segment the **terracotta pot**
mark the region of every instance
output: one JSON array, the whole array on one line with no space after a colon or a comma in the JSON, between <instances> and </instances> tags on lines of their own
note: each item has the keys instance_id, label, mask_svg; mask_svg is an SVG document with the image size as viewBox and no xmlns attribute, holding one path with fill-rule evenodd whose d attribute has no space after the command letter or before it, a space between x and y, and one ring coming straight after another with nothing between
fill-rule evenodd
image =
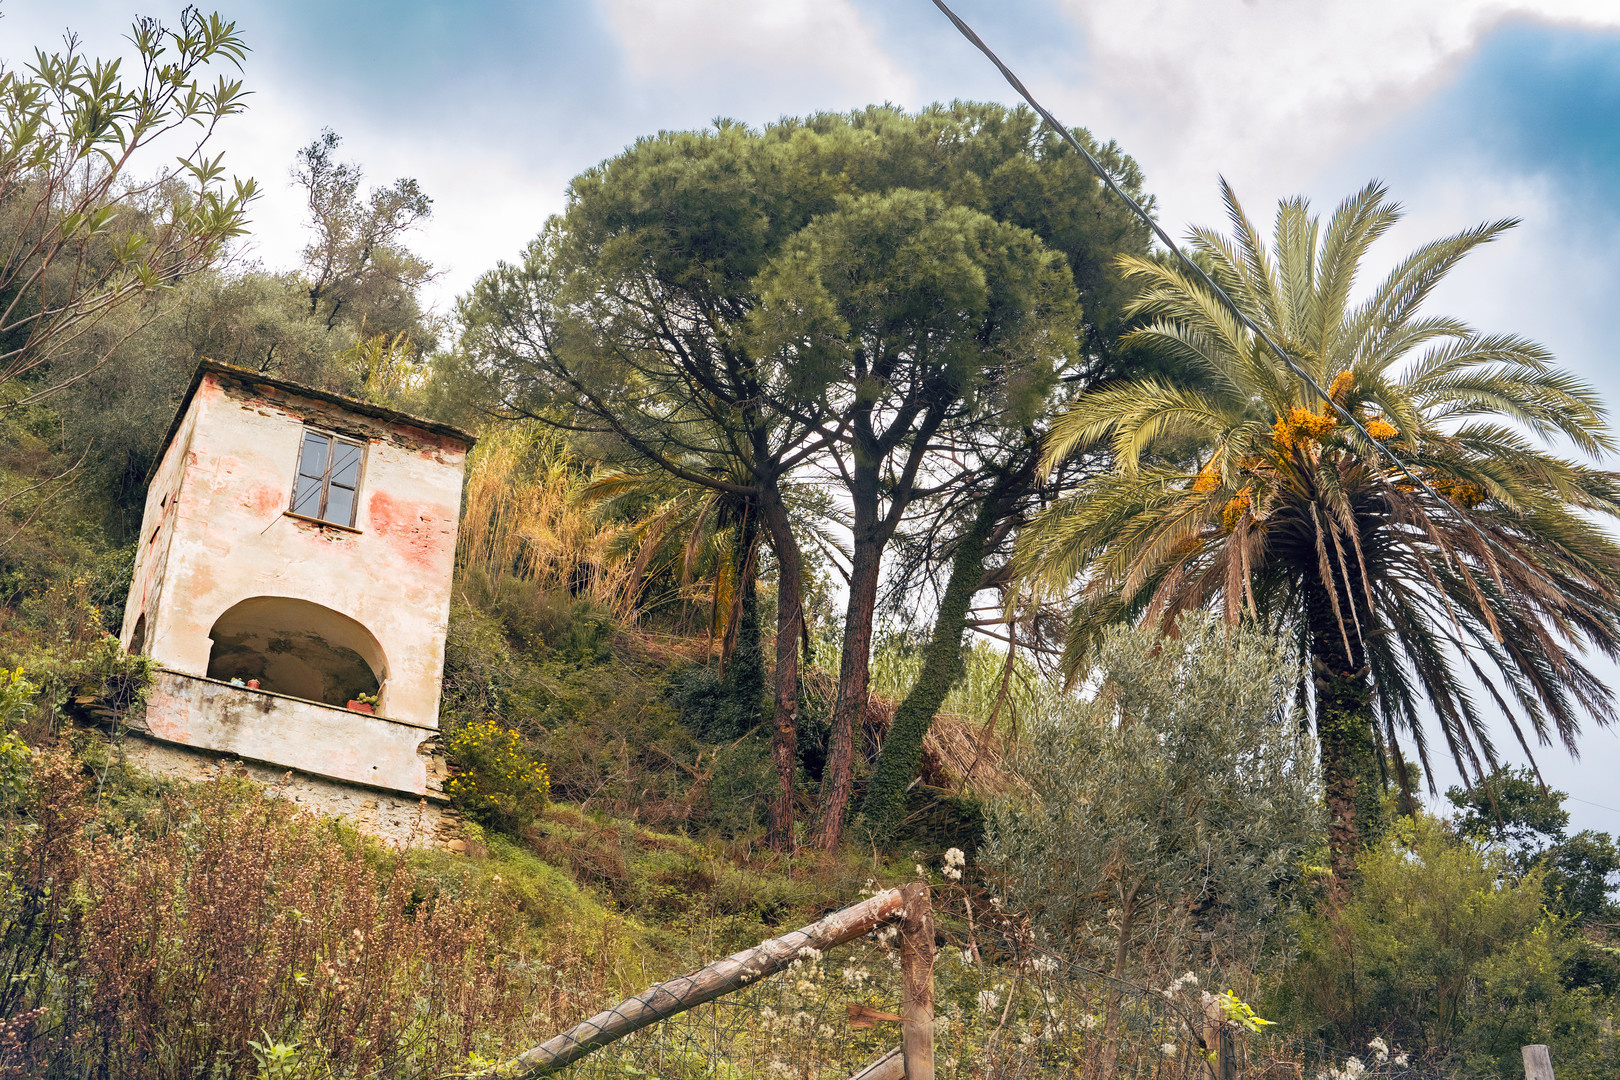
<instances>
[{"instance_id":1,"label":"terracotta pot","mask_svg":"<svg viewBox=\"0 0 1620 1080\"><path fill-rule=\"evenodd\" d=\"M372 704L360 702L355 700L351 700L346 704L349 710L370 714L374 713L374 707Z\"/></svg>"},{"instance_id":2,"label":"terracotta pot","mask_svg":"<svg viewBox=\"0 0 1620 1080\"><path fill-rule=\"evenodd\" d=\"M247 688L256 690L260 689L260 680L256 679L249 679L246 683Z\"/></svg>"}]
</instances>

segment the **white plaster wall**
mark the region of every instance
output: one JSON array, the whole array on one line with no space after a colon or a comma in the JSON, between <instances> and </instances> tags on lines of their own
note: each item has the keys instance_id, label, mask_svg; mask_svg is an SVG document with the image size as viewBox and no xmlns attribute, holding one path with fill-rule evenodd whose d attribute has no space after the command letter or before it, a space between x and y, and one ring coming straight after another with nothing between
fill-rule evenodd
<instances>
[{"instance_id":1,"label":"white plaster wall","mask_svg":"<svg viewBox=\"0 0 1620 1080\"><path fill-rule=\"evenodd\" d=\"M222 612L255 595L300 598L341 612L366 626L386 656L387 674L378 713L435 729L465 451L457 441L267 387L245 387L212 371L205 375L190 404L188 417L169 449L180 472L175 497L155 515L171 462L164 460L149 495L143 537L157 528L171 530L154 610L147 617L147 652L165 668L200 676L208 670L211 628ZM355 529L349 530L286 515L305 421L310 425L365 440L367 449ZM154 574L140 563L125 626L126 643L139 613L136 591L150 590ZM157 524L167 514L173 524Z\"/></svg>"},{"instance_id":2,"label":"white plaster wall","mask_svg":"<svg viewBox=\"0 0 1620 1080\"><path fill-rule=\"evenodd\" d=\"M168 446L153 475L145 501L140 545L137 549L132 583L120 637L126 649L130 647L135 629L142 615L147 619L146 643L151 643L154 628L161 615L162 586L178 503L178 497L197 415L194 409L189 411Z\"/></svg>"}]
</instances>

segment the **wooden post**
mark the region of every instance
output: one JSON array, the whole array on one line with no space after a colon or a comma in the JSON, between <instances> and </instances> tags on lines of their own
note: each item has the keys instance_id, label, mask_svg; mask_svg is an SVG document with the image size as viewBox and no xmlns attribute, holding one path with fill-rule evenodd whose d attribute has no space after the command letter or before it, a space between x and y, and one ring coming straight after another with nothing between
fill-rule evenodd
<instances>
[{"instance_id":1,"label":"wooden post","mask_svg":"<svg viewBox=\"0 0 1620 1080\"><path fill-rule=\"evenodd\" d=\"M1206 991L1203 995L1204 1027L1204 1039L1206 1047L1210 1054L1209 1065L1213 1080L1237 1080L1235 1033L1233 1026L1227 1019L1218 997Z\"/></svg>"},{"instance_id":2,"label":"wooden post","mask_svg":"<svg viewBox=\"0 0 1620 1080\"><path fill-rule=\"evenodd\" d=\"M932 970L934 955L934 932L928 886L922 882L903 886L904 910L900 941L902 976L902 1047L906 1080L934 1080L934 999Z\"/></svg>"},{"instance_id":3,"label":"wooden post","mask_svg":"<svg viewBox=\"0 0 1620 1080\"><path fill-rule=\"evenodd\" d=\"M1526 1080L1554 1080L1554 1073L1548 1046L1541 1044L1522 1046L1522 1055Z\"/></svg>"}]
</instances>

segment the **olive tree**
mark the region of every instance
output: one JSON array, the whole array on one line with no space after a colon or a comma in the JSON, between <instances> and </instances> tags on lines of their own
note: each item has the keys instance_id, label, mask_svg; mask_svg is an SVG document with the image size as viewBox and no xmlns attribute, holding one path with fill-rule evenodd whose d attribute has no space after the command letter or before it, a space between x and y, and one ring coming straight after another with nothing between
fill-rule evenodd
<instances>
[{"instance_id":1,"label":"olive tree","mask_svg":"<svg viewBox=\"0 0 1620 1080\"><path fill-rule=\"evenodd\" d=\"M1244 624L1231 628L1205 613L1183 616L1169 637L1153 629L1120 629L1106 637L1099 655L1100 681L1092 698L1033 719L1014 765L1032 789L1027 799L1003 799L989 811L984 861L999 870L1010 902L1030 912L1042 930L1059 941L1084 948L1107 942L1114 977L1126 978L1145 941L1163 952L1190 930L1213 931L1212 961L1218 966L1222 952L1248 951L1282 928L1282 898L1323 825L1313 741L1290 704L1299 676L1292 644ZM1117 1002L1110 1001L1104 1038L1116 1039L1119 1020Z\"/></svg>"},{"instance_id":2,"label":"olive tree","mask_svg":"<svg viewBox=\"0 0 1620 1080\"><path fill-rule=\"evenodd\" d=\"M122 339L102 340L94 356L80 350L106 315L137 298L174 285L215 263L227 242L245 232L247 207L256 192L252 180L225 180L220 154L209 158L205 151L218 122L244 109L242 81L211 73L216 64L238 69L248 50L232 22L187 8L174 28L143 17L130 30L138 67L128 79L120 60L88 60L71 35L60 53L35 52L33 61L19 68L0 61L0 385L26 375L38 376L56 359L73 351L72 371L53 374L35 392L54 389L104 364ZM166 164L145 175L136 175L156 153Z\"/></svg>"}]
</instances>

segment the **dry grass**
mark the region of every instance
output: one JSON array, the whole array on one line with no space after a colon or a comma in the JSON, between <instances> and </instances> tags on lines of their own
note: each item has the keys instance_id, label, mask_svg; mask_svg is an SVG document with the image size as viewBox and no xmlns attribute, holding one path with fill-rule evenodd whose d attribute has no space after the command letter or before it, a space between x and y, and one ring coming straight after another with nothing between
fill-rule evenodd
<instances>
[{"instance_id":1,"label":"dry grass","mask_svg":"<svg viewBox=\"0 0 1620 1080\"><path fill-rule=\"evenodd\" d=\"M528 951L529 937L517 906L486 885L438 882L416 873L403 853L384 852L247 784L222 780L167 799L139 829L114 839L99 826L78 765L65 751L37 755L28 827L11 832L1 867L11 886L0 900L0 1012L14 1020L0 1036L0 1076L249 1077L259 1073L253 1046L283 1045L297 1064L285 1076L418 1076L466 1066L470 1054L498 1055L576 1013L605 989L591 971Z\"/></svg>"}]
</instances>

